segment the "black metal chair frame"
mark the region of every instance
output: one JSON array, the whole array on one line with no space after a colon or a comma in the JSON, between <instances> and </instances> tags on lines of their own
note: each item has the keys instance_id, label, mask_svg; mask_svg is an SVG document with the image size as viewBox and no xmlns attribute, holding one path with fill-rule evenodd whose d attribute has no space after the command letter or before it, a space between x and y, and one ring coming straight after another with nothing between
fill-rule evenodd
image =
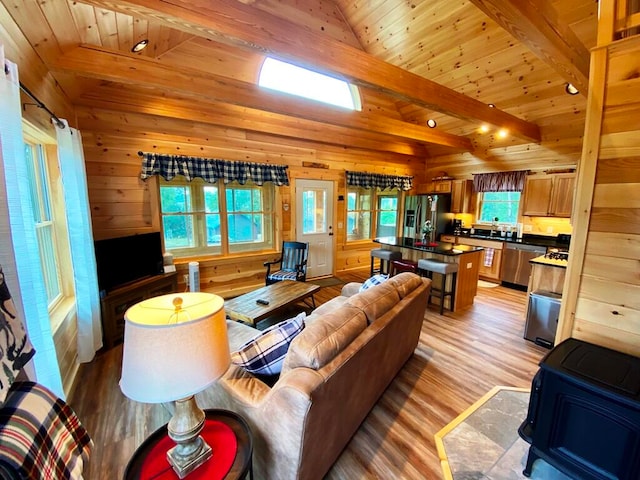
<instances>
[{"instance_id":1,"label":"black metal chair frame","mask_svg":"<svg viewBox=\"0 0 640 480\"><path fill-rule=\"evenodd\" d=\"M289 241L291 242L283 242L281 254L280 258L271 262L265 262L264 265L267 269L265 276L265 284L268 285L275 283L280 280L269 279L272 266L280 264L280 268L272 273L280 271L291 272L296 272L295 280L304 282L306 279L306 274L309 244L301 242Z\"/></svg>"}]
</instances>

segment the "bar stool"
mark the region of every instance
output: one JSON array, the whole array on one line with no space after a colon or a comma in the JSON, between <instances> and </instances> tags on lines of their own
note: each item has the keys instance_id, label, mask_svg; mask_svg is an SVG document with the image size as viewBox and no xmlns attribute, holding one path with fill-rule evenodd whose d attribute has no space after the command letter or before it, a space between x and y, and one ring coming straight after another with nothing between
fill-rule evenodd
<instances>
[{"instance_id":1,"label":"bar stool","mask_svg":"<svg viewBox=\"0 0 640 480\"><path fill-rule=\"evenodd\" d=\"M374 272L378 272L381 274L390 274L391 266L390 262L396 259L400 259L402 255L398 252L384 249L373 249L370 253L371 257L370 276L374 276ZM378 270L374 270L374 263L376 257L380 260L380 267Z\"/></svg>"},{"instance_id":2,"label":"bar stool","mask_svg":"<svg viewBox=\"0 0 640 480\"><path fill-rule=\"evenodd\" d=\"M402 272L407 272L418 273L418 263L408 259L396 259L391 262L391 276L395 275Z\"/></svg>"},{"instance_id":3,"label":"bar stool","mask_svg":"<svg viewBox=\"0 0 640 480\"><path fill-rule=\"evenodd\" d=\"M429 278L433 278L433 272L442 275L442 284L440 289L435 289L432 287L429 294L428 303L430 302L431 298L435 294L439 294L440 302L440 315L442 315L444 310L444 301L446 296L450 296L450 310L454 311L455 293L458 268L458 263L448 263L432 259L420 259L418 262L418 270L426 272L426 276ZM449 273L452 274L452 287L450 291L445 290Z\"/></svg>"}]
</instances>

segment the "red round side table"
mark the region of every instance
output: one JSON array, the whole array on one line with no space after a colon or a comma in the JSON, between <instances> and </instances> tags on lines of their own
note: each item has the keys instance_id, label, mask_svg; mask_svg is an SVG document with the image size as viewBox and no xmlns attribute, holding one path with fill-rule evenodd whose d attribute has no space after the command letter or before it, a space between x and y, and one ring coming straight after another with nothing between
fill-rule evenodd
<instances>
[{"instance_id":1,"label":"red round side table","mask_svg":"<svg viewBox=\"0 0 640 480\"><path fill-rule=\"evenodd\" d=\"M234 461L224 480L237 480L246 478L248 472L250 480L253 480L252 456L253 442L249 426L241 416L234 412L218 409L205 409L206 421L217 421L229 426L235 435L237 443L237 450ZM128 463L123 476L124 480L141 480L141 474L146 458L159 442L167 438L167 426L164 425L151 434L136 450ZM169 468L170 472L177 479L177 475ZM210 446L215 449L215 445Z\"/></svg>"}]
</instances>

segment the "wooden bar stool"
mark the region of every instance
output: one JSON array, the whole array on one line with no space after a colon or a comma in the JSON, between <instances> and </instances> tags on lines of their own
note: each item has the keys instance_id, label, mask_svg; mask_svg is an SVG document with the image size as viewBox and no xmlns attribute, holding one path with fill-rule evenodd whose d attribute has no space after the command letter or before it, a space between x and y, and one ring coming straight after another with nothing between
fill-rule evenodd
<instances>
[{"instance_id":1,"label":"wooden bar stool","mask_svg":"<svg viewBox=\"0 0 640 480\"><path fill-rule=\"evenodd\" d=\"M401 253L399 252L383 249L372 249L370 255L371 255L371 259L370 276L374 276L374 273L386 274L390 274L391 270L391 261L401 258ZM376 270L374 267L374 262L377 257L380 261L380 268Z\"/></svg>"},{"instance_id":2,"label":"wooden bar stool","mask_svg":"<svg viewBox=\"0 0 640 480\"><path fill-rule=\"evenodd\" d=\"M444 301L446 296L450 296L450 311L454 310L455 295L458 267L458 263L448 263L432 259L420 259L418 262L418 271L425 272L428 278L433 278L433 272L442 275L442 284L440 289L435 289L432 287L429 294L428 303L430 302L432 296L439 293L440 303L440 315L442 315L444 310ZM450 274L452 275L452 286L450 291L446 290L447 279Z\"/></svg>"},{"instance_id":3,"label":"wooden bar stool","mask_svg":"<svg viewBox=\"0 0 640 480\"><path fill-rule=\"evenodd\" d=\"M402 272L407 272L418 273L418 263L411 260L405 259L396 259L391 262L391 276L395 275Z\"/></svg>"}]
</instances>

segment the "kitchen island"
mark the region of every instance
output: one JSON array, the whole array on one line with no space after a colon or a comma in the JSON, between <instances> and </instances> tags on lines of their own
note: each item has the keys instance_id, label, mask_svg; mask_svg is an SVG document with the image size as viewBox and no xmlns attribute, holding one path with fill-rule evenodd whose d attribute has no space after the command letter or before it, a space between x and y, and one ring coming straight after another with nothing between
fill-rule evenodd
<instances>
[{"instance_id":1,"label":"kitchen island","mask_svg":"<svg viewBox=\"0 0 640 480\"><path fill-rule=\"evenodd\" d=\"M445 262L458 264L458 272L456 278L456 292L453 311L461 310L471 306L477 291L478 277L483 248L475 246L445 242L435 242L431 244L408 237L380 237L373 241L392 251L397 251L402 254L402 258L417 262L420 259L431 258ZM434 286L440 289L441 276L435 274ZM445 307L449 308L449 297L445 301ZM451 285L447 285L447 289L451 289Z\"/></svg>"}]
</instances>

